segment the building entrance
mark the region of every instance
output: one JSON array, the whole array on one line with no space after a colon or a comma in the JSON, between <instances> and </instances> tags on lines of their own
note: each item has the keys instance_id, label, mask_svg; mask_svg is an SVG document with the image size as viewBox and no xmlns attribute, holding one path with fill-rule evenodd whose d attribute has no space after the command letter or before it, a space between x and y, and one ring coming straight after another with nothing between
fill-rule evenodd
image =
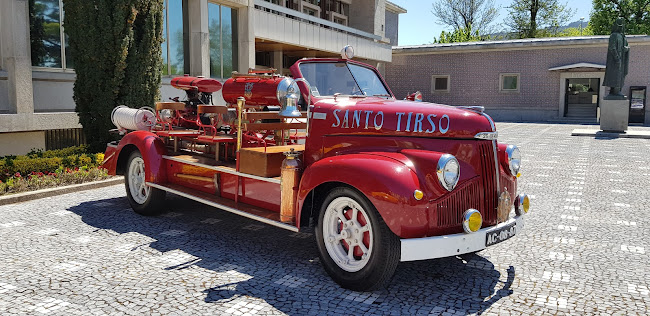
<instances>
[{"instance_id":1,"label":"building entrance","mask_svg":"<svg viewBox=\"0 0 650 316\"><path fill-rule=\"evenodd\" d=\"M565 98L564 117L596 119L597 117L599 102L600 80L599 78L567 78L565 85Z\"/></svg>"}]
</instances>

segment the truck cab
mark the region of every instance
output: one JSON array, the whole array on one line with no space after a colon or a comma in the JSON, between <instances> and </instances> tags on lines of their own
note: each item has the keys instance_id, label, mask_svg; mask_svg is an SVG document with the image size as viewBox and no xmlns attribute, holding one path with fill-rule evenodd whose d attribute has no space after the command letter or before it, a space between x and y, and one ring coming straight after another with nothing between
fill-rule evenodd
<instances>
[{"instance_id":1,"label":"truck cab","mask_svg":"<svg viewBox=\"0 0 650 316\"><path fill-rule=\"evenodd\" d=\"M124 135L119 142L108 144L104 164L111 174L124 174L128 200L134 210L144 216L162 213L165 194L172 193L259 221L293 231L314 230L321 261L328 274L343 287L355 290L371 290L389 282L399 262L439 258L475 252L509 239L523 229L525 215L529 209L529 196L516 190L521 158L517 146L498 143L494 121L479 107L456 107L431 103L397 100L375 67L351 59L350 48L345 47L340 58L321 58L300 59L290 68L293 78L278 76L271 70L251 70L246 74L235 74L221 86L204 78L186 79L184 88L200 94L206 85L212 93L218 85L227 104L199 104L194 113L181 104L157 104L155 109L122 109L114 111L113 120ZM139 120L148 120L152 124L137 124Z\"/></svg>"}]
</instances>

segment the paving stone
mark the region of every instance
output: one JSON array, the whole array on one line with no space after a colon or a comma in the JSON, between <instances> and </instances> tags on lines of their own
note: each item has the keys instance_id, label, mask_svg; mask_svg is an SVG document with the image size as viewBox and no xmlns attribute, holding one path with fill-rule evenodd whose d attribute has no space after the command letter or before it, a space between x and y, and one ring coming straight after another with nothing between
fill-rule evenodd
<instances>
[{"instance_id":1,"label":"paving stone","mask_svg":"<svg viewBox=\"0 0 650 316\"><path fill-rule=\"evenodd\" d=\"M650 314L650 237L650 195L639 193L648 188L650 140L569 137L575 125L557 124L497 123L499 141L520 146L523 160L518 190L531 196L531 212L526 215L526 228L520 235L475 254L432 260L400 263L390 284L373 292L360 293L343 289L333 282L321 267L313 232L291 232L244 218L169 194L165 214L147 218L136 214L130 208L122 185L74 193L0 207L0 315L352 315L523 315L607 315Z\"/></svg>"}]
</instances>

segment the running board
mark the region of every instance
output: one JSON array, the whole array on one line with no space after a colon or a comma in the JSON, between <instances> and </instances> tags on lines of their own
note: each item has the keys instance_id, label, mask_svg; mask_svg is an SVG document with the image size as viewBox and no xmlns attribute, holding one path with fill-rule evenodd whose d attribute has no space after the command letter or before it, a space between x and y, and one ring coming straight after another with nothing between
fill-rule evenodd
<instances>
[{"instance_id":1,"label":"running board","mask_svg":"<svg viewBox=\"0 0 650 316\"><path fill-rule=\"evenodd\" d=\"M168 183L164 185L147 182L148 186L166 191L214 207L267 224L295 232L299 231L297 227L280 221L280 214L247 204L241 203L237 203L229 199L219 197L187 188L182 186Z\"/></svg>"}]
</instances>

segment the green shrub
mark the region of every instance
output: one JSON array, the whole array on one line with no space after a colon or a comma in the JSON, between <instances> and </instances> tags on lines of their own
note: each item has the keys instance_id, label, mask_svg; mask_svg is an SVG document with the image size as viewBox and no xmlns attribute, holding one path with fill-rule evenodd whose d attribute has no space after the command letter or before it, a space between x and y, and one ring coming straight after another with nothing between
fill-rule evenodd
<instances>
[{"instance_id":1,"label":"green shrub","mask_svg":"<svg viewBox=\"0 0 650 316\"><path fill-rule=\"evenodd\" d=\"M97 167L103 162L104 154L99 153L97 154L91 154L74 155L63 157L41 158L32 158L22 157L12 160L10 160L11 164L7 164L7 160L0 160L0 180L3 180L15 175L17 173L24 176L33 173L55 173L59 169L69 168L72 169L85 167L88 168L93 168Z\"/></svg>"},{"instance_id":2,"label":"green shrub","mask_svg":"<svg viewBox=\"0 0 650 316\"><path fill-rule=\"evenodd\" d=\"M65 170L60 166L55 173L45 174L40 173L23 176L11 176L4 181L0 181L0 195L34 190L65 185L75 184L105 179L110 177L105 169L82 167L78 170Z\"/></svg>"}]
</instances>

